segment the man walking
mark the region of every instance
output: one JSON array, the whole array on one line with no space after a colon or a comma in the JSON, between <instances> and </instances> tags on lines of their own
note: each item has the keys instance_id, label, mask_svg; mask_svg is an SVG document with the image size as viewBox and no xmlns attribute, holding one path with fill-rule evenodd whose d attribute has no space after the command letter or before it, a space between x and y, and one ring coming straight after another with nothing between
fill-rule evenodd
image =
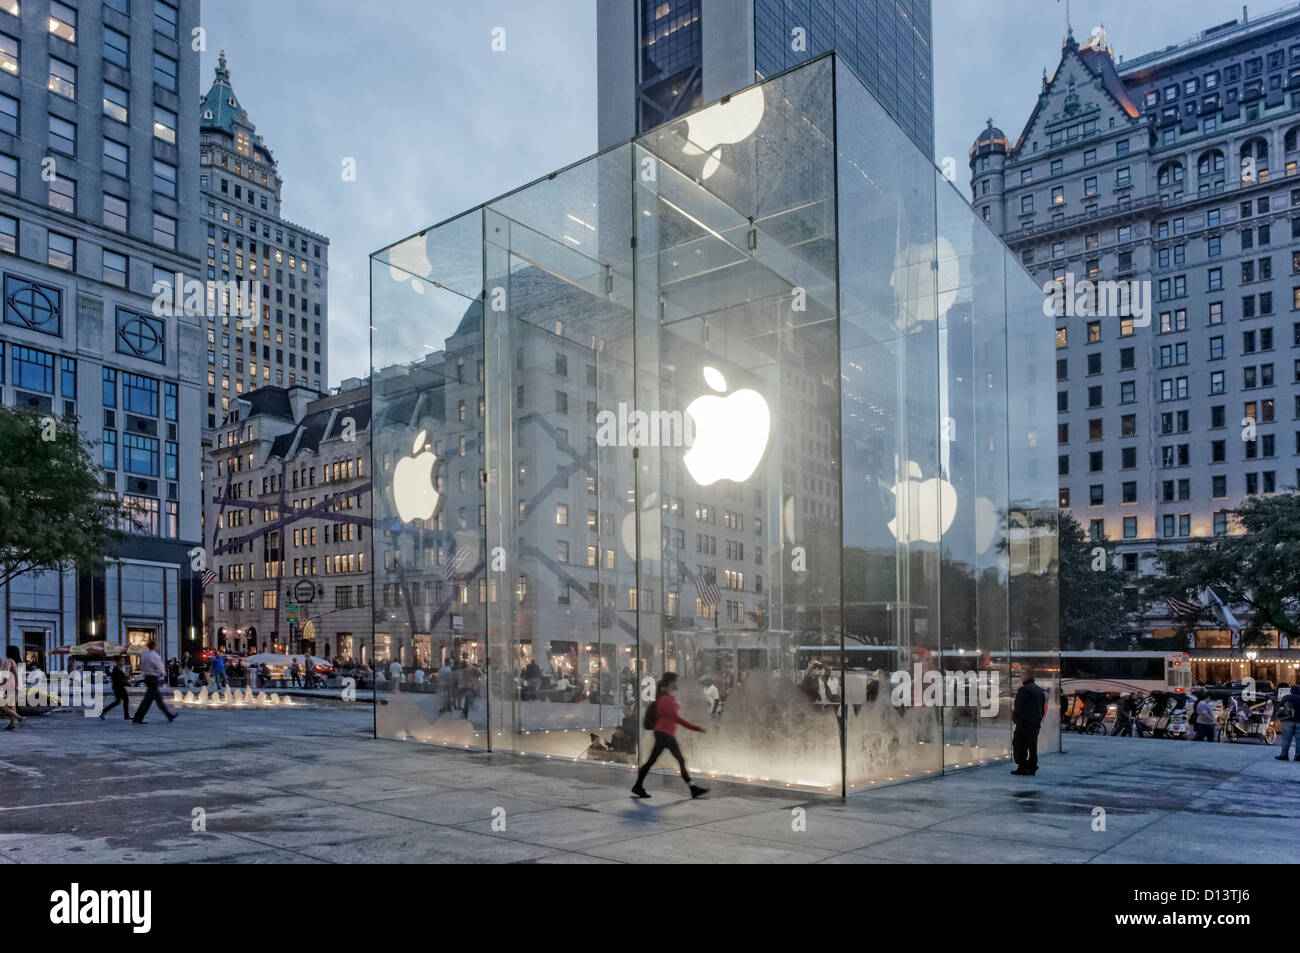
<instances>
[{"instance_id":1,"label":"man walking","mask_svg":"<svg viewBox=\"0 0 1300 953\"><path fill-rule=\"evenodd\" d=\"M224 657L219 653L213 655L211 666L213 681L216 688L221 690L229 687L229 681L227 675Z\"/></svg>"},{"instance_id":2,"label":"man walking","mask_svg":"<svg viewBox=\"0 0 1300 953\"><path fill-rule=\"evenodd\" d=\"M115 662L114 666L109 674L114 701L102 710L99 716L102 721L108 712L120 704L123 708L125 719L130 720L129 699L127 692L127 676L123 668L120 656Z\"/></svg>"},{"instance_id":3,"label":"man walking","mask_svg":"<svg viewBox=\"0 0 1300 953\"><path fill-rule=\"evenodd\" d=\"M148 640L146 651L141 653L141 670L146 686L146 692L132 723L139 725L145 724L144 717L150 706L155 703L167 717L169 722L175 720L176 715L167 708L159 691L159 682L165 675L164 665L156 649L156 640Z\"/></svg>"},{"instance_id":4,"label":"man walking","mask_svg":"<svg viewBox=\"0 0 1300 953\"><path fill-rule=\"evenodd\" d=\"M1213 709L1210 704L1208 695L1200 698L1193 707L1193 715L1194 741L1214 741L1214 731L1216 723Z\"/></svg>"},{"instance_id":5,"label":"man walking","mask_svg":"<svg viewBox=\"0 0 1300 953\"><path fill-rule=\"evenodd\" d=\"M1280 700L1279 707L1279 715L1281 722L1281 752L1275 759L1285 761L1290 760L1289 752L1294 738L1296 747L1295 761L1300 761L1300 685L1290 687L1289 693Z\"/></svg>"},{"instance_id":6,"label":"man walking","mask_svg":"<svg viewBox=\"0 0 1300 953\"><path fill-rule=\"evenodd\" d=\"M1022 684L1016 695L1013 710L1013 755L1017 766L1011 775L1032 776L1037 772L1037 741L1046 706L1045 692L1036 684L1032 669L1026 668L1022 670Z\"/></svg>"}]
</instances>

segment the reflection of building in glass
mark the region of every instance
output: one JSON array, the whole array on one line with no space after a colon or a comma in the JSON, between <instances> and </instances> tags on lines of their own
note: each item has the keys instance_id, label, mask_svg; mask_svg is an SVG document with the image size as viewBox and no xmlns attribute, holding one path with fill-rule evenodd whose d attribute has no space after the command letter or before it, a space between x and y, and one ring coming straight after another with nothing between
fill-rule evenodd
<instances>
[{"instance_id":1,"label":"reflection of building in glass","mask_svg":"<svg viewBox=\"0 0 1300 953\"><path fill-rule=\"evenodd\" d=\"M217 578L205 588L207 645L234 651L288 651L363 661L369 656L373 593L369 593L371 545L370 490L370 387L352 378L330 396L302 387L263 387L235 399L204 463L209 566Z\"/></svg>"},{"instance_id":2,"label":"reflection of building in glass","mask_svg":"<svg viewBox=\"0 0 1300 953\"><path fill-rule=\"evenodd\" d=\"M598 136L602 149L677 118L710 102L832 50L859 75L893 120L904 129L927 158L933 153L933 104L930 0L638 0L597 5L597 48L599 85Z\"/></svg>"},{"instance_id":3,"label":"reflection of building in glass","mask_svg":"<svg viewBox=\"0 0 1300 953\"><path fill-rule=\"evenodd\" d=\"M1025 664L1055 676L1055 487L1049 453L1051 340L1024 333L1041 315L1041 294L843 63L828 55L378 252L372 259L376 590L386 594L375 636L376 661L427 670L376 710L380 736L626 763L637 756L643 710L661 673L678 672L685 717L712 721L717 731L681 740L704 773L818 789L845 790L1006 756L1010 741L1008 698ZM984 718L974 697L944 707L891 702L891 671L981 678L991 691ZM467 667L431 678L446 659Z\"/></svg>"}]
</instances>

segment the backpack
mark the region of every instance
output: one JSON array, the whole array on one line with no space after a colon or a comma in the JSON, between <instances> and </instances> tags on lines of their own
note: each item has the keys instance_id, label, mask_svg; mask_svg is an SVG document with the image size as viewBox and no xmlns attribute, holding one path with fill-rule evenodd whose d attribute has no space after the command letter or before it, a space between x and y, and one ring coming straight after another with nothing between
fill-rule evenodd
<instances>
[{"instance_id":1,"label":"backpack","mask_svg":"<svg viewBox=\"0 0 1300 953\"><path fill-rule=\"evenodd\" d=\"M645 730L653 731L657 721L657 700L648 706L643 720L643 726Z\"/></svg>"}]
</instances>

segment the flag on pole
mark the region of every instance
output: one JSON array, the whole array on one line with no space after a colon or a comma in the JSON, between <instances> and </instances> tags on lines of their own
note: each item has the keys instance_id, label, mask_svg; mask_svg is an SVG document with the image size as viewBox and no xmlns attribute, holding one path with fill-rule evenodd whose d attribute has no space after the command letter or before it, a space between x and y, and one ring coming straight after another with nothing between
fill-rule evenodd
<instances>
[{"instance_id":1,"label":"flag on pole","mask_svg":"<svg viewBox=\"0 0 1300 953\"><path fill-rule=\"evenodd\" d=\"M205 588L217 579L217 573L209 568L208 570L204 571L201 578L201 588Z\"/></svg>"},{"instance_id":2,"label":"flag on pole","mask_svg":"<svg viewBox=\"0 0 1300 953\"><path fill-rule=\"evenodd\" d=\"M1166 603L1173 617L1179 619L1186 619L1193 618L1201 613L1201 606L1185 600L1174 598L1167 598Z\"/></svg>"},{"instance_id":3,"label":"flag on pole","mask_svg":"<svg viewBox=\"0 0 1300 953\"><path fill-rule=\"evenodd\" d=\"M1214 587L1210 586L1206 590L1209 596L1209 607L1216 617L1227 627L1233 631L1234 642L1240 631L1241 625Z\"/></svg>"},{"instance_id":4,"label":"flag on pole","mask_svg":"<svg viewBox=\"0 0 1300 953\"><path fill-rule=\"evenodd\" d=\"M680 559L677 563L679 574L693 583L702 606L707 607L716 605L720 599L720 591L716 583L716 578L712 570L708 570L706 576L702 578L691 571Z\"/></svg>"}]
</instances>

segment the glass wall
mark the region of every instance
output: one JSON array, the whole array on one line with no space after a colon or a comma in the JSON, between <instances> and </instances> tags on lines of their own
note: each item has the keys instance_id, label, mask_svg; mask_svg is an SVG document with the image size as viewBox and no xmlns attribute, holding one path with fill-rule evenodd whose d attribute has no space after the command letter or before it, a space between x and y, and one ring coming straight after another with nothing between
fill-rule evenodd
<instances>
[{"instance_id":1,"label":"glass wall","mask_svg":"<svg viewBox=\"0 0 1300 953\"><path fill-rule=\"evenodd\" d=\"M1051 375L1033 378L1037 402L1008 395L1008 369L1040 358L1008 354L1008 323L1029 334L1032 282L848 70L827 55L378 252L372 259L376 620L372 656L381 672L375 730L384 737L632 765L653 742L641 719L664 672L679 675L682 716L708 731L678 733L695 774L839 792L1006 756L1014 650L1053 651L1056 625L1016 589L1055 582L1043 486L1052 469L1008 461L1020 444L1037 453L1035 413L1051 410Z\"/></svg>"}]
</instances>

